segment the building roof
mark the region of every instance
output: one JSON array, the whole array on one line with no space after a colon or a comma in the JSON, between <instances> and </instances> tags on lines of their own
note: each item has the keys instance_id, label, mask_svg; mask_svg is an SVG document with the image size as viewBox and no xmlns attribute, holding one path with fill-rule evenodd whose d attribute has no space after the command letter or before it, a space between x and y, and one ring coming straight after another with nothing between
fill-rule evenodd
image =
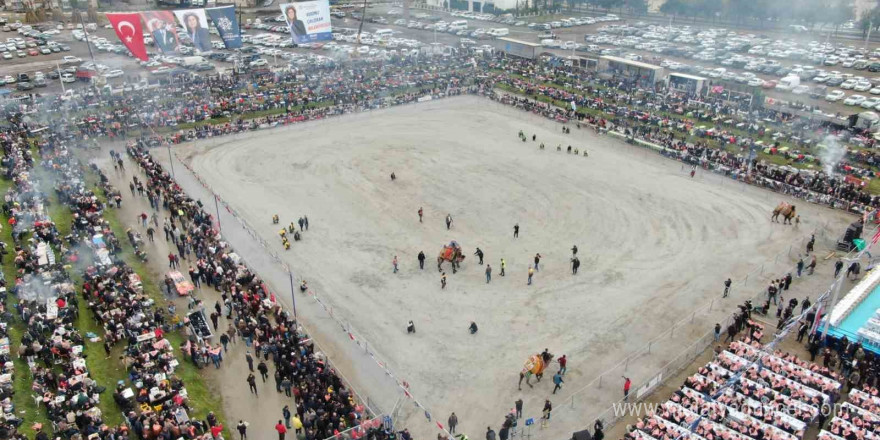
<instances>
[{"instance_id":1,"label":"building roof","mask_svg":"<svg viewBox=\"0 0 880 440\"><path fill-rule=\"evenodd\" d=\"M611 56L601 56L600 59L604 59L616 62L630 65L641 68L656 70L662 69L662 67L655 65L642 62L638 61L635 61L623 58Z\"/></svg>"},{"instance_id":2,"label":"building roof","mask_svg":"<svg viewBox=\"0 0 880 440\"><path fill-rule=\"evenodd\" d=\"M536 43L522 41L511 38L505 37L501 37L496 39L499 40L506 41L510 42L524 45L534 47L541 47L541 45Z\"/></svg>"},{"instance_id":3,"label":"building roof","mask_svg":"<svg viewBox=\"0 0 880 440\"><path fill-rule=\"evenodd\" d=\"M673 76L675 76L688 79L700 81L698 80L707 80L707 78L681 73L680 73L673 72L668 75Z\"/></svg>"}]
</instances>

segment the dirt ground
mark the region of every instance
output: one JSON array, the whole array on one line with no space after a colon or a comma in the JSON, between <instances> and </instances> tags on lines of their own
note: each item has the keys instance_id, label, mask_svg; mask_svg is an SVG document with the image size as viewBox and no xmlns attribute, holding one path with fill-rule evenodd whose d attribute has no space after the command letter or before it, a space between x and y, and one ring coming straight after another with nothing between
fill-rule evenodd
<instances>
[{"instance_id":1,"label":"dirt ground","mask_svg":"<svg viewBox=\"0 0 880 440\"><path fill-rule=\"evenodd\" d=\"M436 420L444 422L452 410L460 416L459 431L478 437L489 424L496 429L514 400L523 397L526 417L539 417L544 398L554 400L554 423L540 437L559 438L588 425L588 420L619 397L623 379L611 376L597 395L585 396L577 391L669 328L672 323L691 315L691 322L626 371L636 384L651 377L663 365L766 285L762 282L792 266L805 235L818 228L827 243L853 219L845 214L810 205L797 205L803 221L799 229L768 222L771 209L785 197L700 172L692 180L680 164L585 129L562 135L558 124L475 97L462 97L349 116L231 138L220 138L174 148L218 195L240 212L311 287L368 346L402 380ZM345 375L385 413L394 407L401 394L381 371L314 302L300 296L297 305L305 325ZM526 358L546 348L570 358L565 388L554 397L549 377L533 389L517 390L516 380ZM222 208L223 235L277 291L287 291L287 278ZM447 271L449 285L442 291L434 260L442 245L456 239L468 256L457 275ZM277 212L283 225L307 214L311 229L285 253L270 218ZM401 417L417 438L432 438L438 431L421 410L407 404ZM197 199L211 198L178 161L175 168L180 184ZM490 284L473 254L480 246L493 270ZM532 286L527 285L527 270L537 252L543 256ZM569 264L572 244L579 246L580 272L572 276ZM556 144L589 150L589 158L556 152ZM729 276L736 282L732 298L720 300L721 284ZM415 257L422 250L429 257L425 269L420 271ZM500 277L500 258L507 260L507 277ZM413 320L418 333L406 334L406 321ZM466 330L472 320L480 326L476 336ZM400 272L392 273L393 256L400 258ZM443 221L447 213L455 220L449 231ZM524 144L516 135L521 129L530 137ZM520 238L513 238L513 225L520 224ZM424 224L418 221L419 206L425 210ZM167 161L167 153L156 151L157 159ZM817 276L811 283L826 288Z\"/></svg>"}]
</instances>

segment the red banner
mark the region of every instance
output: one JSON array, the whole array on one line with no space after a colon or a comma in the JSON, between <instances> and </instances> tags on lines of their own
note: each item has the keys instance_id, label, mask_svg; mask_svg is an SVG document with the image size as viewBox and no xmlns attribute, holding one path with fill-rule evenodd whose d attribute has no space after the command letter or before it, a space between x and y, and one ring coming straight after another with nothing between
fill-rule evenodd
<instances>
[{"instance_id":1,"label":"red banner","mask_svg":"<svg viewBox=\"0 0 880 440\"><path fill-rule=\"evenodd\" d=\"M134 56L144 61L148 60L145 44L144 43L142 26L139 13L107 13L106 15L121 42L131 51Z\"/></svg>"}]
</instances>

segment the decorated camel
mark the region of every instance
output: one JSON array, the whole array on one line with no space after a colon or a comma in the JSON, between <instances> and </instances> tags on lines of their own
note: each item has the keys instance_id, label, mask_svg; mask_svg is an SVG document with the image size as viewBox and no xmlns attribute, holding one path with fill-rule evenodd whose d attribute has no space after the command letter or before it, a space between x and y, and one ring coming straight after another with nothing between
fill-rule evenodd
<instances>
[{"instance_id":1,"label":"decorated camel","mask_svg":"<svg viewBox=\"0 0 880 440\"><path fill-rule=\"evenodd\" d=\"M796 217L796 209L795 205L792 205L785 202L780 202L780 204L773 210L773 214L770 221L778 222L777 218L781 215L783 218L783 224L791 224L791 220Z\"/></svg>"},{"instance_id":2,"label":"decorated camel","mask_svg":"<svg viewBox=\"0 0 880 440\"><path fill-rule=\"evenodd\" d=\"M465 258L465 257L460 246L455 240L444 246L437 258L438 271L442 271L442 265L444 261L449 261L452 266L453 273L456 273L460 264Z\"/></svg>"}]
</instances>

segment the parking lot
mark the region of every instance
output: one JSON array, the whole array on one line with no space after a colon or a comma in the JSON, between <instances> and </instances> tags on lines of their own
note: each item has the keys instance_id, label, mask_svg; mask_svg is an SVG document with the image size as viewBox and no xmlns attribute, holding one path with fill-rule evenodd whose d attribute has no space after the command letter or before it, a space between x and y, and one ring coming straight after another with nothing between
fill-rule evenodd
<instances>
[{"instance_id":1,"label":"parking lot","mask_svg":"<svg viewBox=\"0 0 880 440\"><path fill-rule=\"evenodd\" d=\"M722 29L704 29L685 25L661 26L640 21L626 22L612 14L595 17L539 17L528 20L473 13L412 10L408 21L400 9L392 5L369 7L360 40L357 39L360 11L333 11L334 41L293 47L284 22L274 15L242 20L244 47L235 51L226 50L216 33L210 54L195 55L186 43L173 55L160 54L147 34L145 38L151 57L147 63L134 59L107 25L87 25L86 32L73 25L48 24L31 27L13 24L0 28L0 84L13 93L59 92L62 88L75 90L91 83L117 90L121 84L161 79L178 74L226 74L253 69L294 68L308 64L329 64L352 58L384 58L403 57L418 53L460 50L491 51L491 39L504 36L543 45L546 52L566 58L574 55L590 58L612 55L664 66L667 70L706 77L710 85L733 86L744 91L760 89L763 95L777 100L801 102L828 116L878 109L880 99L880 65L880 50L874 47L859 47L850 42L814 41L792 29L791 38L783 39ZM91 49L85 44L87 31Z\"/></svg>"}]
</instances>

